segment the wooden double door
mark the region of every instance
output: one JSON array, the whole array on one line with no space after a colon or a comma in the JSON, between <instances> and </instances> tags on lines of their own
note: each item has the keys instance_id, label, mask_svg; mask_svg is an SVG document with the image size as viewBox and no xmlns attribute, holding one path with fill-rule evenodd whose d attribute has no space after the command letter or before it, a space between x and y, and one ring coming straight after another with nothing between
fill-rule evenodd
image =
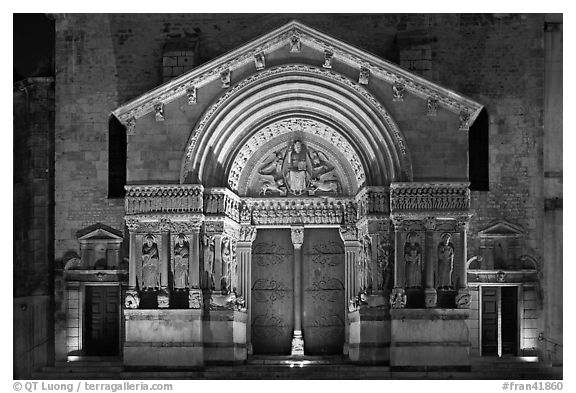
<instances>
[{"instance_id":1,"label":"wooden double door","mask_svg":"<svg viewBox=\"0 0 576 393\"><path fill-rule=\"evenodd\" d=\"M253 245L252 262L251 332L254 354L290 355L291 343L294 327L294 301L295 295L294 274L295 252L301 253L302 273L300 296L302 300L302 330L304 338L304 350L306 355L325 355L342 354L345 330L344 248L337 229L314 228L305 230L304 241L301 250L295 250L291 241L289 229L260 230Z\"/></svg>"},{"instance_id":2,"label":"wooden double door","mask_svg":"<svg viewBox=\"0 0 576 393\"><path fill-rule=\"evenodd\" d=\"M97 356L116 356L119 354L120 308L119 310L120 290L120 286L113 286L87 285L85 288L84 338L86 355Z\"/></svg>"},{"instance_id":3,"label":"wooden double door","mask_svg":"<svg viewBox=\"0 0 576 393\"><path fill-rule=\"evenodd\" d=\"M516 356L518 352L519 329L518 306L518 287L514 286L482 286L482 316L481 320L482 342L482 356Z\"/></svg>"}]
</instances>

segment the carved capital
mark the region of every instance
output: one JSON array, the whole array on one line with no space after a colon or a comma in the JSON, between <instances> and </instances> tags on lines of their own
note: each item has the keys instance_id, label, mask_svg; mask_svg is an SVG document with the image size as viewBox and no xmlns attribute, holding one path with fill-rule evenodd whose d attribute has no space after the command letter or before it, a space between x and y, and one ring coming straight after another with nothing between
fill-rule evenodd
<instances>
[{"instance_id":1,"label":"carved capital","mask_svg":"<svg viewBox=\"0 0 576 393\"><path fill-rule=\"evenodd\" d=\"M160 232L168 232L172 230L173 228L173 226L171 220L167 218L161 218L158 223L158 227Z\"/></svg>"},{"instance_id":2,"label":"carved capital","mask_svg":"<svg viewBox=\"0 0 576 393\"><path fill-rule=\"evenodd\" d=\"M263 52L259 52L254 55L254 61L256 69L257 70L259 71L264 69L265 67L265 57Z\"/></svg>"},{"instance_id":3,"label":"carved capital","mask_svg":"<svg viewBox=\"0 0 576 393\"><path fill-rule=\"evenodd\" d=\"M435 218L433 217L426 217L424 220L424 226L427 231L433 231L435 230L437 226L437 222Z\"/></svg>"},{"instance_id":4,"label":"carved capital","mask_svg":"<svg viewBox=\"0 0 576 393\"><path fill-rule=\"evenodd\" d=\"M358 239L358 229L354 226L344 226L339 228L339 232L341 237L344 242L349 241L357 241Z\"/></svg>"},{"instance_id":5,"label":"carved capital","mask_svg":"<svg viewBox=\"0 0 576 393\"><path fill-rule=\"evenodd\" d=\"M156 103L154 106L155 116L155 120L158 121L163 121L165 120L164 111L164 104L162 103Z\"/></svg>"},{"instance_id":6,"label":"carved capital","mask_svg":"<svg viewBox=\"0 0 576 393\"><path fill-rule=\"evenodd\" d=\"M256 237L257 231L256 227L252 226L244 226L244 225L240 227L240 232L238 241L243 242L252 242L254 241Z\"/></svg>"},{"instance_id":7,"label":"carved capital","mask_svg":"<svg viewBox=\"0 0 576 393\"><path fill-rule=\"evenodd\" d=\"M469 222L469 217L461 217L457 219L455 223L455 230L459 232L464 232L468 230Z\"/></svg>"},{"instance_id":8,"label":"carved capital","mask_svg":"<svg viewBox=\"0 0 576 393\"><path fill-rule=\"evenodd\" d=\"M332 64L333 52L329 51L330 50L325 50L324 53L324 59L323 68L331 69L332 68Z\"/></svg>"},{"instance_id":9,"label":"carved capital","mask_svg":"<svg viewBox=\"0 0 576 393\"><path fill-rule=\"evenodd\" d=\"M188 104L191 105L198 103L197 102L197 89L195 86L191 86L193 87L188 88L186 93L187 93Z\"/></svg>"},{"instance_id":10,"label":"carved capital","mask_svg":"<svg viewBox=\"0 0 576 393\"><path fill-rule=\"evenodd\" d=\"M226 89L230 87L231 79L231 72L229 68L220 73L221 84L221 88Z\"/></svg>"},{"instance_id":11,"label":"carved capital","mask_svg":"<svg viewBox=\"0 0 576 393\"><path fill-rule=\"evenodd\" d=\"M370 74L370 70L366 67L361 67L360 70L358 83L362 85L367 85L369 81Z\"/></svg>"},{"instance_id":12,"label":"carved capital","mask_svg":"<svg viewBox=\"0 0 576 393\"><path fill-rule=\"evenodd\" d=\"M294 247L298 248L302 246L304 239L304 227L292 227L291 230L291 239L294 246Z\"/></svg>"},{"instance_id":13,"label":"carved capital","mask_svg":"<svg viewBox=\"0 0 576 393\"><path fill-rule=\"evenodd\" d=\"M127 229L128 227L129 232L136 232L138 229L140 225L139 220L135 218L127 217L125 218Z\"/></svg>"}]
</instances>

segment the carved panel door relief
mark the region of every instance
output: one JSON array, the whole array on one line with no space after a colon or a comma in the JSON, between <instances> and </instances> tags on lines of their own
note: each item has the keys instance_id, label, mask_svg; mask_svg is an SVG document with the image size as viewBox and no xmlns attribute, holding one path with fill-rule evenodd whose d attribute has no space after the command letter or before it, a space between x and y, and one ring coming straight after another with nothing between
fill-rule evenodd
<instances>
[{"instance_id":1,"label":"carved panel door relief","mask_svg":"<svg viewBox=\"0 0 576 393\"><path fill-rule=\"evenodd\" d=\"M303 292L303 331L306 355L325 355L342 354L345 337L345 299L344 278L345 270L344 247L337 229L306 229L303 248L302 284Z\"/></svg>"},{"instance_id":2,"label":"carved panel door relief","mask_svg":"<svg viewBox=\"0 0 576 393\"><path fill-rule=\"evenodd\" d=\"M293 248L289 229L259 229L252 250L252 310L251 314L253 354L289 355L291 350L291 341L294 323L293 318Z\"/></svg>"}]
</instances>

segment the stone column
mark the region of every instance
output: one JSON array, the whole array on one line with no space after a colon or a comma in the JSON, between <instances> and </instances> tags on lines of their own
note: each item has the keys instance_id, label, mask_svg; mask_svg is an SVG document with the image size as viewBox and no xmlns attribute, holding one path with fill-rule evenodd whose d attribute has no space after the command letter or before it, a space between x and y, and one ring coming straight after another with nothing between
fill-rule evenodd
<instances>
[{"instance_id":1,"label":"stone column","mask_svg":"<svg viewBox=\"0 0 576 393\"><path fill-rule=\"evenodd\" d=\"M470 308L471 297L467 285L467 230L469 217L465 217L458 220L456 224L456 229L459 233L459 240L457 248L455 251L455 268L454 266L457 281L455 285L457 289L456 302L457 308Z\"/></svg>"},{"instance_id":2,"label":"stone column","mask_svg":"<svg viewBox=\"0 0 576 393\"><path fill-rule=\"evenodd\" d=\"M134 229L130 229L129 234L129 272L128 289L125 296L125 307L134 309L139 307L140 298L136 287L137 283L136 271L137 257L137 248L136 233Z\"/></svg>"},{"instance_id":3,"label":"stone column","mask_svg":"<svg viewBox=\"0 0 576 393\"><path fill-rule=\"evenodd\" d=\"M395 251L394 256L395 260L394 271L394 286L390 295L391 308L404 308L406 304L405 283L405 268L401 231L401 222L394 222L394 237Z\"/></svg>"},{"instance_id":4,"label":"stone column","mask_svg":"<svg viewBox=\"0 0 576 393\"><path fill-rule=\"evenodd\" d=\"M304 342L302 332L302 251L302 246L304 238L304 227L293 227L291 230L291 237L294 248L294 294L293 298L294 304L294 330L292 342L291 356L304 356Z\"/></svg>"},{"instance_id":5,"label":"stone column","mask_svg":"<svg viewBox=\"0 0 576 393\"><path fill-rule=\"evenodd\" d=\"M245 300L245 305L247 309L246 340L248 354L253 354L253 349L251 341L251 262L252 244L256 237L256 228L252 226L242 226L240 229L240 239L238 240L236 249L239 273L239 286L238 290L240 294Z\"/></svg>"},{"instance_id":6,"label":"stone column","mask_svg":"<svg viewBox=\"0 0 576 393\"><path fill-rule=\"evenodd\" d=\"M161 228L161 232L160 236L161 240L161 246L159 250L160 274L160 284L161 288L157 296L157 303L159 308L169 308L168 276L170 259L170 238L169 233L165 228Z\"/></svg>"},{"instance_id":7,"label":"stone column","mask_svg":"<svg viewBox=\"0 0 576 393\"><path fill-rule=\"evenodd\" d=\"M437 301L437 293L434 284L434 274L436 270L436 264L437 256L435 250L434 238L433 234L436 227L436 223L434 218L427 218L425 222L425 255L426 259L425 264L425 308L432 308L436 307Z\"/></svg>"},{"instance_id":8,"label":"stone column","mask_svg":"<svg viewBox=\"0 0 576 393\"><path fill-rule=\"evenodd\" d=\"M202 308L202 292L200 288L200 228L198 225L194 225L191 229L189 239L190 254L189 255L189 308L196 309Z\"/></svg>"}]
</instances>

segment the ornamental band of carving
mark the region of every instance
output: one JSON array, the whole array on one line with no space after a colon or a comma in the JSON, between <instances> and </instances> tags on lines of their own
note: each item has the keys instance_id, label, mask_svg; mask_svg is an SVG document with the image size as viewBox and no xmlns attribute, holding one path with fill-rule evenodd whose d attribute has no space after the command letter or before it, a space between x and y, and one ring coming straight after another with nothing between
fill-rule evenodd
<instances>
[{"instance_id":1,"label":"ornamental band of carving","mask_svg":"<svg viewBox=\"0 0 576 393\"><path fill-rule=\"evenodd\" d=\"M390 187L391 212L402 211L441 210L450 211L467 211L470 207L470 192L468 187L469 183L448 183L444 184L440 183L435 184L413 183L392 183Z\"/></svg>"},{"instance_id":2,"label":"ornamental band of carving","mask_svg":"<svg viewBox=\"0 0 576 393\"><path fill-rule=\"evenodd\" d=\"M203 209L203 186L199 185L139 185L137 186L125 186L126 191L125 204L125 213L128 215L133 214L157 212L170 213L183 213L188 212L201 213Z\"/></svg>"}]
</instances>

